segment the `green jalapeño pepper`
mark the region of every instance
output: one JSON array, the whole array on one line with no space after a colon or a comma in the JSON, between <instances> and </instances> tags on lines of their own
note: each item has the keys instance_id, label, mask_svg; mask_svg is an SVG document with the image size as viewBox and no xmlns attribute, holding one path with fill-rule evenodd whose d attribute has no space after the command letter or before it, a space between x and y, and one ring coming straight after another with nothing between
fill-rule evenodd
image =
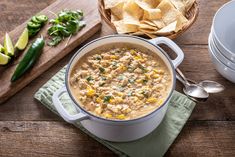
<instances>
[{"instance_id":1,"label":"green jalape\u00f1o pepper","mask_svg":"<svg viewBox=\"0 0 235 157\"><path fill-rule=\"evenodd\" d=\"M16 68L16 69L11 79L11 82L13 82L17 80L27 71L33 66L40 56L44 46L45 42L43 38L41 37L42 38L37 38L32 44L25 55Z\"/></svg>"}]
</instances>

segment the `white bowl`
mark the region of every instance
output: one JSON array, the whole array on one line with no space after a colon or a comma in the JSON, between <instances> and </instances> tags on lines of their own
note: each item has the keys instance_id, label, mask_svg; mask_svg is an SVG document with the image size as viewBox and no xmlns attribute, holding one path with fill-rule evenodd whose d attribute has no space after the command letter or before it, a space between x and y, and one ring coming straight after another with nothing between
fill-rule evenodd
<instances>
[{"instance_id":1,"label":"white bowl","mask_svg":"<svg viewBox=\"0 0 235 157\"><path fill-rule=\"evenodd\" d=\"M215 40L216 45L217 43L218 48L225 56L233 61L235 61L235 34L235 0L233 0L223 5L216 13L213 20L211 31L212 31L212 35Z\"/></svg>"},{"instance_id":2,"label":"white bowl","mask_svg":"<svg viewBox=\"0 0 235 157\"><path fill-rule=\"evenodd\" d=\"M224 77L230 81L234 83L235 83L235 70L232 69L227 66L218 59L215 55L213 51L211 46L210 41L208 41L209 45L208 44L209 50L209 54L213 63L214 64L217 71Z\"/></svg>"},{"instance_id":3,"label":"white bowl","mask_svg":"<svg viewBox=\"0 0 235 157\"><path fill-rule=\"evenodd\" d=\"M209 36L209 45L212 50L218 59L222 62L227 66L233 69L234 71L235 69L235 63L234 63L224 56L220 51L215 44L211 34Z\"/></svg>"},{"instance_id":4,"label":"white bowl","mask_svg":"<svg viewBox=\"0 0 235 157\"><path fill-rule=\"evenodd\" d=\"M227 51L219 44L218 40L216 40L213 30L212 28L211 31L211 38L213 39L214 43L219 51L228 59L232 62L235 63L235 53L230 52L232 51Z\"/></svg>"}]
</instances>

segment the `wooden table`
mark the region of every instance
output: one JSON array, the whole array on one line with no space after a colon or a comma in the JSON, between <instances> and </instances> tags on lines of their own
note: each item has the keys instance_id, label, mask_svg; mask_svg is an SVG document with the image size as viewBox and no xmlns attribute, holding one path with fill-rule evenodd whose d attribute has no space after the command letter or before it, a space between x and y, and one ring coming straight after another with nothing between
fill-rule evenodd
<instances>
[{"instance_id":1,"label":"wooden table","mask_svg":"<svg viewBox=\"0 0 235 157\"><path fill-rule=\"evenodd\" d=\"M217 81L225 85L226 89L223 93L212 95L206 103L197 105L191 117L176 140L165 155L168 156L214 156L235 156L235 85L226 80L217 73L209 58L207 42L208 36L210 29L212 18L217 9L228 0L199 0L200 12L199 17L193 27L175 41L181 46L185 53L185 59L183 63L180 67L187 76L198 81L208 79ZM31 83L7 102L0 106L0 156L10 156L14 157L23 156L38 156L42 157L59 156L94 156L99 157L110 156L116 156L115 154L71 125L66 123L55 115L49 110L33 99L34 93L59 70L67 63L75 51L66 57L51 68L46 72ZM10 31L37 12L54 2L54 0L45 0L41 1L35 0L0 0L0 35L3 36L6 31ZM91 40L104 35L112 34L114 32L103 22L102 30L94 36ZM182 87L178 82L177 89L180 91Z\"/></svg>"}]
</instances>

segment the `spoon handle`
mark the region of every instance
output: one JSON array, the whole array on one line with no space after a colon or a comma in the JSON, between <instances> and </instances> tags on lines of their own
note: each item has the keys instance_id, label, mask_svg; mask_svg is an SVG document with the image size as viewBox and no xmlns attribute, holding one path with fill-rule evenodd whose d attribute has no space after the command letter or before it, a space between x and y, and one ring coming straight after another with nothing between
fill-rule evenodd
<instances>
[{"instance_id":1,"label":"spoon handle","mask_svg":"<svg viewBox=\"0 0 235 157\"><path fill-rule=\"evenodd\" d=\"M183 80L182 78L177 72L176 74L176 78L185 86L187 86L185 80L184 82L184 78Z\"/></svg>"},{"instance_id":2,"label":"spoon handle","mask_svg":"<svg viewBox=\"0 0 235 157\"><path fill-rule=\"evenodd\" d=\"M184 81L186 85L190 85L190 84L185 76L179 68L176 68L176 72L177 72L179 76L180 74L180 76Z\"/></svg>"}]
</instances>

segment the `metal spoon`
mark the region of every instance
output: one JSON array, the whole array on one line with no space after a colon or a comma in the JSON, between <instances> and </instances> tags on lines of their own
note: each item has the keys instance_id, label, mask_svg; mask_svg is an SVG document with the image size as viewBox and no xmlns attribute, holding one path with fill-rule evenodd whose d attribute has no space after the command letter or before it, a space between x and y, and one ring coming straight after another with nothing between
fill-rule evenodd
<instances>
[{"instance_id":1,"label":"metal spoon","mask_svg":"<svg viewBox=\"0 0 235 157\"><path fill-rule=\"evenodd\" d=\"M185 76L183 74L179 69L176 69L177 75L176 74L177 79L186 87L183 90L186 95L191 99L198 102L205 102L209 96L209 95L205 89L201 86L196 84L190 84L187 80Z\"/></svg>"},{"instance_id":2,"label":"metal spoon","mask_svg":"<svg viewBox=\"0 0 235 157\"><path fill-rule=\"evenodd\" d=\"M204 88L208 93L218 93L223 91L224 89L225 91L225 87L219 83L214 81L206 80L199 82L198 84ZM190 83L197 84L196 81L189 79L187 79Z\"/></svg>"},{"instance_id":3,"label":"metal spoon","mask_svg":"<svg viewBox=\"0 0 235 157\"><path fill-rule=\"evenodd\" d=\"M177 79L186 87L182 89L184 90L183 91L187 96L188 97L194 101L199 102L204 102L206 101L208 97L204 97L202 98L197 96L197 94L189 94L192 92L188 93L187 91L191 89L191 90L195 91L194 90L198 91L203 91L204 93L204 89L202 87L198 86L191 87L186 89L187 86L184 80L181 78L180 77L177 73L176 75ZM202 92L198 92L200 93ZM195 89L192 89L193 88Z\"/></svg>"}]
</instances>

